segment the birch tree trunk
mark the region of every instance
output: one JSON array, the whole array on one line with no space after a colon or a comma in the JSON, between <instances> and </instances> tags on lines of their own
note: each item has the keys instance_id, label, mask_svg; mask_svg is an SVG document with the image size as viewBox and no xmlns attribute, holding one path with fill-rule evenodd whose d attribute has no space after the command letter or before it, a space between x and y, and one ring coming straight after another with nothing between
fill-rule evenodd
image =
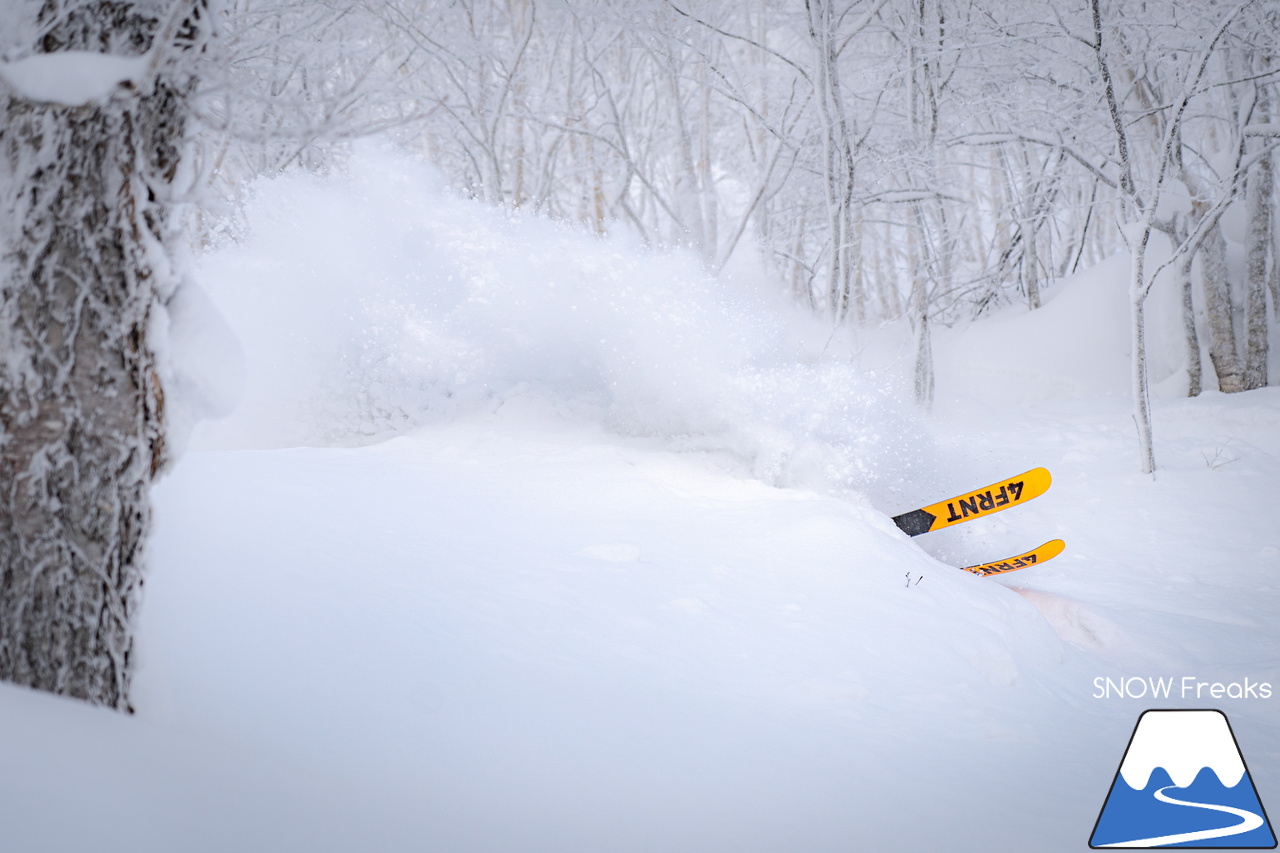
<instances>
[{"instance_id":1,"label":"birch tree trunk","mask_svg":"<svg viewBox=\"0 0 1280 853\"><path fill-rule=\"evenodd\" d=\"M1219 224L1215 222L1207 231L1200 247L1201 259L1201 283L1207 320L1210 356L1221 392L1231 393L1244 390L1243 366L1239 354L1234 326L1226 254L1226 243Z\"/></svg>"},{"instance_id":2,"label":"birch tree trunk","mask_svg":"<svg viewBox=\"0 0 1280 853\"><path fill-rule=\"evenodd\" d=\"M0 373L0 679L123 709L127 708L133 649L132 622L142 581L142 554L150 523L149 485L166 461L164 396L150 334L157 307L176 285L165 248L170 222L165 202L178 170L193 79L171 55L194 53L205 12L204 0L189 0L173 11L140 3L95 2L82 6L60 20L40 44L46 54L67 51L135 55L154 46L144 79L76 107L46 102L0 89L0 242L4 261L0 289L0 348L7 358Z\"/></svg>"},{"instance_id":3,"label":"birch tree trunk","mask_svg":"<svg viewBox=\"0 0 1280 853\"><path fill-rule=\"evenodd\" d=\"M1144 224L1140 235L1132 247L1130 288L1131 334L1131 386L1134 405L1134 419L1138 434L1141 469L1144 474L1154 474L1156 465L1154 456L1153 433L1150 410L1147 353L1145 338L1145 303L1148 285L1145 269L1146 253L1152 228L1149 218Z\"/></svg>"},{"instance_id":4,"label":"birch tree trunk","mask_svg":"<svg viewBox=\"0 0 1280 853\"><path fill-rule=\"evenodd\" d=\"M911 205L914 221L912 227L908 229L908 249L911 272L910 309L915 348L913 388L915 401L918 405L927 410L932 407L935 387L934 367L931 346L930 307L926 253L921 244L927 239L924 223L924 216L919 201Z\"/></svg>"},{"instance_id":5,"label":"birch tree trunk","mask_svg":"<svg viewBox=\"0 0 1280 853\"><path fill-rule=\"evenodd\" d=\"M1023 184L1023 198L1020 205L1022 221L1020 227L1023 251L1022 275L1028 310L1038 310L1042 304L1039 285L1040 275L1040 264L1037 251L1037 233L1039 225L1036 207L1040 201L1040 194L1032 191L1038 182L1033 171L1032 156L1026 144L1022 142L1019 146L1019 163Z\"/></svg>"},{"instance_id":6,"label":"birch tree trunk","mask_svg":"<svg viewBox=\"0 0 1280 853\"><path fill-rule=\"evenodd\" d=\"M1268 324L1266 308L1268 283L1267 264L1269 250L1273 241L1271 212L1272 206L1273 174L1271 154L1267 153L1260 160L1248 178L1246 193L1247 229L1244 301L1246 342L1242 384L1246 390L1267 386ZM1258 98L1255 113L1264 122L1270 118L1270 102L1266 85L1258 85ZM1265 74L1268 63L1264 63L1262 69Z\"/></svg>"},{"instance_id":7,"label":"birch tree trunk","mask_svg":"<svg viewBox=\"0 0 1280 853\"><path fill-rule=\"evenodd\" d=\"M854 154L851 139L852 135L841 89L837 59L834 9L830 0L806 0L809 33L815 52L815 84L821 120L823 168L822 173L826 198L830 252L828 260L827 302L834 319L842 322L849 309L851 290L852 266L860 261L852 256L852 210L855 179Z\"/></svg>"},{"instance_id":8,"label":"birch tree trunk","mask_svg":"<svg viewBox=\"0 0 1280 853\"><path fill-rule=\"evenodd\" d=\"M1198 397L1203 389L1203 381L1200 346L1196 325L1196 318L1193 299L1192 272L1193 256L1189 251L1178 264L1178 284L1181 297L1181 313L1187 353L1188 386L1187 397Z\"/></svg>"}]
</instances>

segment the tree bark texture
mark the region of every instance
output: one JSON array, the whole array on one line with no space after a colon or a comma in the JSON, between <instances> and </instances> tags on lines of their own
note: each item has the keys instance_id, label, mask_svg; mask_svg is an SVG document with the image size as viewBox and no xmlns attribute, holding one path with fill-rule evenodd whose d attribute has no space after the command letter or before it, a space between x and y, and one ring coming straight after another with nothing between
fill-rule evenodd
<instances>
[{"instance_id":1,"label":"tree bark texture","mask_svg":"<svg viewBox=\"0 0 1280 853\"><path fill-rule=\"evenodd\" d=\"M177 171L192 79L182 80L156 64L157 78L78 107L39 102L0 92L0 248L0 350L6 358L0 368L0 679L123 709L127 708L133 648L132 625L142 583L142 553L150 523L149 485L166 461L164 395L149 334L158 305L171 294L176 282L167 251L167 198ZM73 50L138 55L148 50L163 22L152 6L93 2L67 17L42 40L43 53ZM193 0L182 26L169 30L176 44L192 46L203 4Z\"/></svg>"},{"instance_id":2,"label":"tree bark texture","mask_svg":"<svg viewBox=\"0 0 1280 853\"><path fill-rule=\"evenodd\" d=\"M1272 226L1272 203L1273 177L1272 158L1268 152L1257 164L1249 176L1245 196L1248 221L1245 243L1246 254L1244 295L1245 329L1245 343L1243 383L1246 391L1267 386L1268 335L1269 331L1266 308L1268 284L1268 255L1273 241ZM1265 120L1270 115L1270 102L1266 86L1259 86L1257 113Z\"/></svg>"},{"instance_id":3,"label":"tree bark texture","mask_svg":"<svg viewBox=\"0 0 1280 853\"><path fill-rule=\"evenodd\" d=\"M1196 325L1196 317L1193 298L1192 275L1193 256L1189 251L1178 264L1178 283L1181 299L1181 315L1187 354L1188 388L1187 397L1198 397L1203 389L1203 381L1200 346Z\"/></svg>"},{"instance_id":4,"label":"tree bark texture","mask_svg":"<svg viewBox=\"0 0 1280 853\"><path fill-rule=\"evenodd\" d=\"M1141 470L1146 474L1153 474L1156 469L1151 416L1145 331L1145 302L1147 294L1145 263L1152 228L1149 219L1138 238L1134 241L1131 251L1130 307L1131 315L1131 387L1134 406L1133 416L1138 435Z\"/></svg>"},{"instance_id":5,"label":"tree bark texture","mask_svg":"<svg viewBox=\"0 0 1280 853\"><path fill-rule=\"evenodd\" d=\"M849 310L853 267L861 260L852 256L853 230L852 208L855 183L855 164L851 130L840 83L834 7L829 0L806 0L807 21L810 38L814 48L817 96L821 118L824 184L830 244L826 302L836 322L843 322Z\"/></svg>"},{"instance_id":6,"label":"tree bark texture","mask_svg":"<svg viewBox=\"0 0 1280 853\"><path fill-rule=\"evenodd\" d=\"M1231 393L1244 390L1243 369L1237 344L1233 318L1225 240L1219 224L1215 223L1206 233L1199 250L1201 257L1201 280L1209 339L1210 358L1222 392Z\"/></svg>"}]
</instances>

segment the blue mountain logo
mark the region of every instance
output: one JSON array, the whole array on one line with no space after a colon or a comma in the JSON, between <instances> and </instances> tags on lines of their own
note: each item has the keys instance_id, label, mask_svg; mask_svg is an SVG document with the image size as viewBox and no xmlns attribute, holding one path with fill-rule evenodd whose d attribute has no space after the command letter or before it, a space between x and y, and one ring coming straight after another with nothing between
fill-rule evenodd
<instances>
[{"instance_id":1,"label":"blue mountain logo","mask_svg":"<svg viewBox=\"0 0 1280 853\"><path fill-rule=\"evenodd\" d=\"M1090 839L1090 848L1201 848L1272 849L1278 844L1225 714L1215 710L1148 710L1140 716Z\"/></svg>"}]
</instances>

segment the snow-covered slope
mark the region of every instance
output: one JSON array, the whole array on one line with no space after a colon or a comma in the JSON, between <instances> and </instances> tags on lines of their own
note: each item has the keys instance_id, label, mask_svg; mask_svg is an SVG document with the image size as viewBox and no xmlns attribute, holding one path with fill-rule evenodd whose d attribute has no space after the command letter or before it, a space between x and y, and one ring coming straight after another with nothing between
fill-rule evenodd
<instances>
[{"instance_id":1,"label":"snow-covered slope","mask_svg":"<svg viewBox=\"0 0 1280 853\"><path fill-rule=\"evenodd\" d=\"M208 258L201 280L241 337L250 366L249 393L239 413L197 435L194 450L159 487L132 719L0 686L0 802L16 804L0 822L0 850L747 850L1083 850L1137 717L1153 699L1095 699L1095 680L1154 676L1280 682L1280 544L1272 516L1280 501L1280 393L1276 390L1156 401L1157 479L1139 477L1126 398L1104 392L1124 356L1104 345L1088 372L1056 348L1040 313L986 320L1002 334L1041 342L1040 360L1072 374L1055 393L1012 393L1000 363L974 358L962 381L941 371L937 415L926 421L849 363L844 343L750 292L749 277L711 283L685 262L449 198L414 166L366 153L349 176L328 183L291 178L259 187L247 239ZM1055 473L1051 492L1022 508L911 540L887 516L1042 463ZM1280 700L1223 700L1264 801L1280 792ZM1052 562L999 578L976 578L953 567L1016 553L1059 536L1068 550ZM1106 268L1075 292L1067 282L1044 310L1104 311ZM1205 698L1172 696L1158 706L1205 707Z\"/></svg>"},{"instance_id":2,"label":"snow-covered slope","mask_svg":"<svg viewBox=\"0 0 1280 853\"><path fill-rule=\"evenodd\" d=\"M780 849L800 838L808 850L835 849L852 837L927 844L944 838L939 828L903 826L880 817L919 797L946 811L964 805L946 791L979 778L996 785L1006 766L1032 766L1041 748L1034 721L1083 664L1021 597L930 560L878 513L835 498L747 481L719 455L672 454L655 441L618 438L529 402L511 401L495 416L435 427L370 448L195 454L165 486L155 559L176 569L152 579L137 700L144 712L236 742L400 779L459 836L483 839L485 849L508 849L522 831L531 849ZM519 830L534 814L543 828Z\"/></svg>"}]
</instances>

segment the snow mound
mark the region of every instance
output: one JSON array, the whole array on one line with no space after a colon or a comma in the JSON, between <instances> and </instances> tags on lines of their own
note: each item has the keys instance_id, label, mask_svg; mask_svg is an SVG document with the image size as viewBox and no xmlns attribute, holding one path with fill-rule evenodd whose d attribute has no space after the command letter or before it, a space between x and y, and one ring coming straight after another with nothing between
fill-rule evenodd
<instances>
[{"instance_id":1,"label":"snow mound","mask_svg":"<svg viewBox=\"0 0 1280 853\"><path fill-rule=\"evenodd\" d=\"M385 827L415 843L364 847L408 851L431 837L434 850L844 851L854 837L872 849L941 849L956 826L947 819L915 822L905 838L897 811L905 801L973 810L955 791L993 788L1012 773L1031 773L1054 749L1039 744L1041 727L1054 739L1080 722L1042 726L1060 696L1091 674L1024 600L1001 586L934 562L883 515L837 496L769 487L722 469L716 456L670 452L660 440L612 435L600 424L562 419L551 401L524 394L492 414L481 411L367 447L190 453L159 486L147 605L141 616L134 700L144 723L203 735L286 765L315 765L318 778L377 780L407 801Z\"/></svg>"},{"instance_id":2,"label":"snow mound","mask_svg":"<svg viewBox=\"0 0 1280 853\"><path fill-rule=\"evenodd\" d=\"M936 346L939 397L980 400L985 403L1026 405L1058 400L1130 393L1131 324L1128 287L1129 255L1122 253L1054 284L1041 308L1031 312L1023 305L1012 306L963 327L941 331ZM1185 395L1187 355L1181 325L1179 293L1167 276L1161 276L1146 303L1149 379L1158 394L1166 382L1170 395ZM1151 249L1153 262L1161 259L1168 248L1161 243Z\"/></svg>"}]
</instances>

